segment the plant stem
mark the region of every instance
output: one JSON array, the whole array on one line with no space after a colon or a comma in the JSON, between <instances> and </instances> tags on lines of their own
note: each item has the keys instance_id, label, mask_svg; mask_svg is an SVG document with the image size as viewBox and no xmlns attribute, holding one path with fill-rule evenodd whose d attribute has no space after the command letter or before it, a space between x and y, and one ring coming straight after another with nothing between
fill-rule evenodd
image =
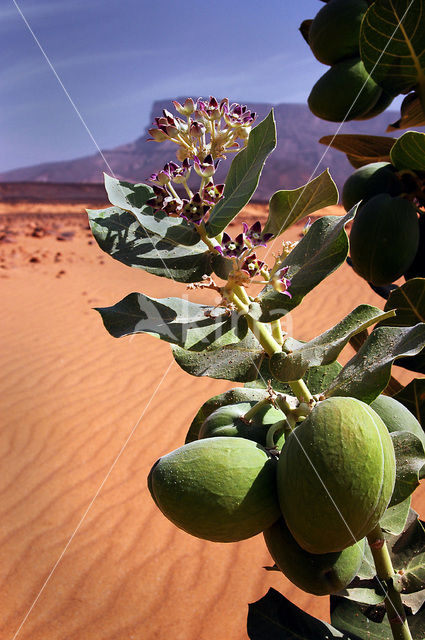
<instances>
[{"instance_id":1,"label":"plant stem","mask_svg":"<svg viewBox=\"0 0 425 640\"><path fill-rule=\"evenodd\" d=\"M304 381L301 379L297 380L288 382L289 386L300 402L305 402L307 403L313 400L313 397Z\"/></svg>"},{"instance_id":2,"label":"plant stem","mask_svg":"<svg viewBox=\"0 0 425 640\"><path fill-rule=\"evenodd\" d=\"M266 406L271 404L271 399L268 397L266 397L256 403L243 417L244 420L250 422L252 419L260 409Z\"/></svg>"},{"instance_id":3,"label":"plant stem","mask_svg":"<svg viewBox=\"0 0 425 640\"><path fill-rule=\"evenodd\" d=\"M393 578L395 574L385 539L381 528L378 524L367 536L376 568L377 576L385 585L386 590L385 605L388 618L394 640L412 640L412 638L408 624L406 614L399 591L394 587Z\"/></svg>"},{"instance_id":4,"label":"plant stem","mask_svg":"<svg viewBox=\"0 0 425 640\"><path fill-rule=\"evenodd\" d=\"M269 356L282 352L282 347L271 334L266 324L258 321L250 316L249 311L249 298L243 286L237 286L233 288L230 298L233 303L239 312L246 316L248 326ZM302 379L288 382L291 389L300 402L310 402L313 398L308 388ZM246 303L241 300L242 295L248 302Z\"/></svg>"},{"instance_id":5,"label":"plant stem","mask_svg":"<svg viewBox=\"0 0 425 640\"><path fill-rule=\"evenodd\" d=\"M276 341L281 345L283 345L283 334L279 318L271 322L272 334Z\"/></svg>"}]
</instances>

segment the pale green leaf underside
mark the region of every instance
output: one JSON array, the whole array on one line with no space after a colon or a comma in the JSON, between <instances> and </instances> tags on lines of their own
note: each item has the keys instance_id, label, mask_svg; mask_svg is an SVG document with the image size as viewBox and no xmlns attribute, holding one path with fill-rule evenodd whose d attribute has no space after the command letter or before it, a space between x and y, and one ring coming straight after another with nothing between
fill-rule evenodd
<instances>
[{"instance_id":1,"label":"pale green leaf underside","mask_svg":"<svg viewBox=\"0 0 425 640\"><path fill-rule=\"evenodd\" d=\"M224 309L197 304L180 298L173 298L155 299L140 293L132 293L113 306L95 309L101 314L105 327L111 335L117 338L141 333L145 333L156 337L189 350L201 351L208 347L220 348L224 340L227 344L236 342L245 336L247 331L247 324L245 319L234 312L229 315Z\"/></svg>"}]
</instances>

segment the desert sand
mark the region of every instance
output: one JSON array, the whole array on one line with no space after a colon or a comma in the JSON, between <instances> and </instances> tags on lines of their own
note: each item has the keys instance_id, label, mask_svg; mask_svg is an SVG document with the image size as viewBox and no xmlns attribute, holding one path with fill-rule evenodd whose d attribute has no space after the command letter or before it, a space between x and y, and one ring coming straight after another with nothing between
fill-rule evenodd
<instances>
[{"instance_id":1,"label":"desert sand","mask_svg":"<svg viewBox=\"0 0 425 640\"><path fill-rule=\"evenodd\" d=\"M216 544L195 539L171 525L156 508L146 488L146 477L155 459L182 444L188 427L199 406L209 397L235 385L225 381L191 378L174 364L169 346L147 335L115 340L105 330L94 306L110 306L134 290L158 297L185 294L185 287L120 264L101 252L89 233L81 204L12 204L0 206L0 287L3 303L1 318L2 354L1 360L0 521L1 592L0 599L0 639L8 640L245 640L247 604L261 598L271 585L314 615L329 621L328 599L310 596L293 587L281 574L262 569L272 563L261 536L236 544ZM382 307L384 302L344 265L308 296L306 303L291 314L289 323L295 337L305 340L324 330L362 301ZM265 212L265 208L252 206L246 212L248 221ZM191 299L206 301L209 294L194 292ZM395 375L406 382L413 376L398 370ZM349 346L342 361L353 354ZM300 233L300 224L291 235ZM420 509L420 496L414 503Z\"/></svg>"}]
</instances>

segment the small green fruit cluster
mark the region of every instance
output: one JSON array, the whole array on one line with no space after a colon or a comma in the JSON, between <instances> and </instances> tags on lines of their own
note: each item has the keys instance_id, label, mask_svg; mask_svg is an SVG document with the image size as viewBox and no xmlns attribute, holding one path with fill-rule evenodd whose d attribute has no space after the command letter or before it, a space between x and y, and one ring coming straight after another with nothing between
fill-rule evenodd
<instances>
[{"instance_id":1,"label":"small green fruit cluster","mask_svg":"<svg viewBox=\"0 0 425 640\"><path fill-rule=\"evenodd\" d=\"M386 109L392 101L393 97L386 93L368 74L360 58L359 47L359 38L362 19L368 8L368 2L364 0L330 0L318 13L309 27L308 42L313 53L320 62L330 66L329 70L315 83L307 100L312 113L322 119L337 122L348 120L360 120L372 118Z\"/></svg>"},{"instance_id":2,"label":"small green fruit cluster","mask_svg":"<svg viewBox=\"0 0 425 640\"><path fill-rule=\"evenodd\" d=\"M347 211L358 202L362 202L353 223L350 235L350 253L353 267L356 273L372 284L378 286L390 284L407 272L415 260L419 250L420 228L416 206L411 201L399 195L406 192L406 186L398 175L394 166L386 162L379 162L366 165L356 170L345 182L342 193L342 202Z\"/></svg>"},{"instance_id":3,"label":"small green fruit cluster","mask_svg":"<svg viewBox=\"0 0 425 640\"><path fill-rule=\"evenodd\" d=\"M389 504L395 484L395 456L389 429L374 409L354 398L333 397L317 403L306 418L300 422L285 440L279 457L255 440L260 432L269 426L274 415L266 408L255 415L257 432L242 432L244 404L222 407L208 416L200 430L200 438L164 456L157 461L149 474L148 485L154 501L167 518L180 528L197 537L218 542L229 542L242 540L263 532L267 546L277 565L293 583L308 592L321 595L337 592L351 582L358 570L363 556L364 538L379 522ZM406 423L406 417L396 410L398 403L388 406L385 401L376 401L377 410L381 411L393 430L400 430L399 421Z\"/></svg>"}]
</instances>

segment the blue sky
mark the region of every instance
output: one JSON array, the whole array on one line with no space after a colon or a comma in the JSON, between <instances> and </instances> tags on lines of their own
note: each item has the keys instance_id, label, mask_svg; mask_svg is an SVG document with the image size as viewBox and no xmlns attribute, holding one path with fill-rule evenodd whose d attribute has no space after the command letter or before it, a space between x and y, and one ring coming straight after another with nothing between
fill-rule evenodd
<instances>
[{"instance_id":1,"label":"blue sky","mask_svg":"<svg viewBox=\"0 0 425 640\"><path fill-rule=\"evenodd\" d=\"M233 0L186 1L164 0L15 0L19 6L99 146L108 148L137 139L148 123L153 100L184 95L228 97L245 102L305 102L312 85L327 68L314 59L298 30L301 20L314 16L323 5L319 0ZM72 158L93 153L96 148L30 33L12 0L1 0L0 13L1 68L0 73L0 128L1 132L0 171L45 162Z\"/></svg>"}]
</instances>

